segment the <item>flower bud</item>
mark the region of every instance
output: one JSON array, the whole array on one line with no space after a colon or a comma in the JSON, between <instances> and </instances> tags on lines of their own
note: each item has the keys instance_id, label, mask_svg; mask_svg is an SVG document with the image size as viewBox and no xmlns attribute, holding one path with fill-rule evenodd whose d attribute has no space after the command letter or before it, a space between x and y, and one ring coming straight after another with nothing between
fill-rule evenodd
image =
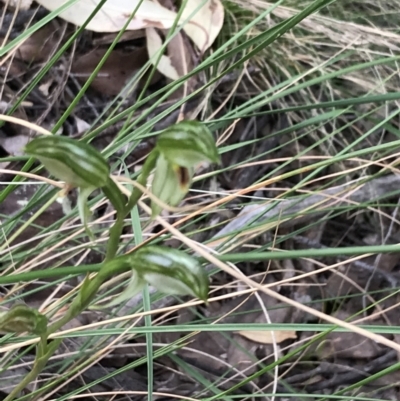
<instances>
[{"instance_id":1,"label":"flower bud","mask_svg":"<svg viewBox=\"0 0 400 401\"><path fill-rule=\"evenodd\" d=\"M38 335L45 333L47 328L47 318L35 309L31 308L27 306L18 304L12 307L9 311L0 313L0 332L11 333L22 333L27 332Z\"/></svg>"},{"instance_id":2,"label":"flower bud","mask_svg":"<svg viewBox=\"0 0 400 401\"><path fill-rule=\"evenodd\" d=\"M52 175L61 180L74 187L87 188L100 188L106 185L109 179L110 169L108 163L100 153L92 146L83 142L60 136L51 135L38 137L34 139L26 145L25 152L30 155L37 158L46 168Z\"/></svg>"},{"instance_id":3,"label":"flower bud","mask_svg":"<svg viewBox=\"0 0 400 401\"><path fill-rule=\"evenodd\" d=\"M168 128L158 136L156 146L158 149L171 164L183 167L190 168L202 162L206 161L212 163L219 163L220 159L214 138L208 128L203 124L197 121L191 120L184 120Z\"/></svg>"}]
</instances>

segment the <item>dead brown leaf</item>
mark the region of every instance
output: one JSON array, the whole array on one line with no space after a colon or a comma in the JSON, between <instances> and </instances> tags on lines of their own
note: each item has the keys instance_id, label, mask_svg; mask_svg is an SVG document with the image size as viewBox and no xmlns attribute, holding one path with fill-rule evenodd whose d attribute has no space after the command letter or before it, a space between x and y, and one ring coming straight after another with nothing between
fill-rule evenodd
<instances>
[{"instance_id":1,"label":"dead brown leaf","mask_svg":"<svg viewBox=\"0 0 400 401\"><path fill-rule=\"evenodd\" d=\"M230 346L227 353L227 360L229 364L240 370L246 370L246 375L250 375L257 370L257 364L256 366L257 359L255 356L256 349L259 347L252 341L250 341L246 338L239 335L234 335L233 338L234 342L231 342Z\"/></svg>"},{"instance_id":2,"label":"dead brown leaf","mask_svg":"<svg viewBox=\"0 0 400 401\"><path fill-rule=\"evenodd\" d=\"M101 69L99 73L93 81L91 87L95 90L107 96L115 96L119 94L133 76L133 75L139 71L148 60L146 48L143 47L127 52L118 49L111 52ZM78 80L85 82L104 56L107 50L98 48L76 59L72 66L72 72L77 75ZM154 74L151 83L155 83L160 78L160 74ZM141 79L137 84L137 88L142 88L146 79Z\"/></svg>"},{"instance_id":3,"label":"dead brown leaf","mask_svg":"<svg viewBox=\"0 0 400 401\"><path fill-rule=\"evenodd\" d=\"M131 41L137 39L143 38L147 35L145 35L145 29L140 29L142 30L127 31L122 34L119 39L118 43L122 43L127 41ZM94 46L109 45L117 38L115 37L121 33L118 32L116 33L107 33L98 38L94 38L92 42Z\"/></svg>"},{"instance_id":4,"label":"dead brown leaf","mask_svg":"<svg viewBox=\"0 0 400 401\"><path fill-rule=\"evenodd\" d=\"M28 39L23 42L16 52L16 57L28 63L35 62L40 62L46 60L55 50L58 44L59 40L55 23L49 23L31 35Z\"/></svg>"}]
</instances>

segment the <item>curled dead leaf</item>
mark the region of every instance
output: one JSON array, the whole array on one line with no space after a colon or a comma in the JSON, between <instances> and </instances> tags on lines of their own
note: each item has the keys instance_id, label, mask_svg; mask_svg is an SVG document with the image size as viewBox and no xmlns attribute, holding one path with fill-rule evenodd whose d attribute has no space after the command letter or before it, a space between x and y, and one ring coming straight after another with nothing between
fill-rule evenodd
<instances>
[{"instance_id":1,"label":"curled dead leaf","mask_svg":"<svg viewBox=\"0 0 400 401\"><path fill-rule=\"evenodd\" d=\"M202 53L209 48L215 40L222 28L224 19L224 9L220 0L209 0L205 2L202 0L191 0L187 2L182 14L182 19L185 20L190 17L190 23L185 25L183 29L190 38L195 44Z\"/></svg>"}]
</instances>

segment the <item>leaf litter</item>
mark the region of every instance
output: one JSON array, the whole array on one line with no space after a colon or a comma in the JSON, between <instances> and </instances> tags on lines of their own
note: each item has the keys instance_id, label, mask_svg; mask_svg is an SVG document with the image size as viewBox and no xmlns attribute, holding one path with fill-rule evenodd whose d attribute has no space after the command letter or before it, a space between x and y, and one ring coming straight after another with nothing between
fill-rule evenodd
<instances>
[{"instance_id":1,"label":"leaf litter","mask_svg":"<svg viewBox=\"0 0 400 401\"><path fill-rule=\"evenodd\" d=\"M294 390L308 395L333 394L344 386L351 385L395 364L398 360L397 353L354 333L330 332L320 341L280 365L278 382L267 365L295 349L316 332L289 330L254 330L254 323L267 325L267 317L256 297L240 294L246 287L237 285L222 272L212 277L213 294L226 297L209 305L175 310L171 316L160 312L153 320L156 325L218 323L232 325L231 331L201 331L189 339L186 332L154 333L154 348L160 350L175 342L176 348L155 360L154 390L196 398L213 396L213 386L220 391L238 387L233 393L246 399L260 390L269 393L276 382L278 394ZM248 251L252 248L290 250L399 243L396 217L398 176L392 174L355 187L351 184L377 172L377 166L365 167L360 174L352 170L361 160L347 161L325 169L317 176L321 180L306 188L312 195L301 199L302 191L291 194L298 196L274 203L279 196L298 184L305 175L282 179L225 203L215 214L206 214L181 230L195 236L212 248L224 242L227 250ZM128 27L136 34L123 36L60 131L64 135L80 138L106 120L110 103L120 94L119 112L130 107L144 88L150 95L167 84L184 76L202 61L203 53L215 43L224 21L224 9L219 1L189 2L180 21L191 20L166 43L167 36L179 9L175 3L145 1ZM246 274L299 302L344 320L376 325L398 326L398 296L394 295L400 279L398 253L372 255L353 262L346 257L302 258L284 261L238 263L237 267ZM312 147L319 139L337 129L329 120L324 124L311 124L312 130L296 125L310 116L297 112L279 113L280 108L300 101L293 97L256 109L264 115L245 116L217 131L221 144L229 148L223 155L222 171L213 178L199 181L185 204L200 205L252 185L261 179L311 165L318 158L333 154L332 146L342 147L339 134L328 146ZM38 90L31 92L13 115L52 128L104 55L116 32L127 22L136 2L110 1L89 27L45 76ZM71 25L60 19L42 28L23 42L1 71L3 81L1 101L7 112L43 65L93 9L97 2L80 1L60 16ZM91 385L91 391L147 391L147 370L140 358L145 356L144 336L128 334L103 355L95 365L82 368L81 374L56 393L61 396L80 389L83 383L101 382ZM266 79L268 67L255 58L252 66L257 72L232 75L218 82L210 93L160 121L157 130L161 130L185 116L198 113L206 119L227 116L232 105L239 108L271 84ZM8 245L12 250L2 253L2 267L19 269L63 238L56 225L65 218L60 204L55 202ZM204 74L198 74L169 97L168 101L152 110L148 118L143 118L151 103L136 111L131 119L100 134L92 143L102 150L115 141L122 126L134 122L133 128L139 127L207 82ZM29 184L12 192L0 206L3 236L11 238L13 231L8 231L7 220L20 214L19 224L26 222L39 207L27 211L26 206L40 191ZM72 255L88 242L84 236L78 236L52 250L35 268L101 260L99 248ZM260 295L269 319L274 325L319 323L315 317ZM398 399L398 371L360 386L356 393L381 399ZM0 133L2 156L19 156L24 145L32 136L32 132L5 124ZM135 171L153 145L152 138L142 135L142 146L132 147L128 142L111 161L123 159L128 171ZM66 283L52 285L50 293L42 288L45 283L35 283L32 296L25 298L32 305L42 304L52 298L59 301L78 283L69 279ZM102 350L104 343L71 336L60 356L86 350L91 353ZM303 21L299 28L311 30L310 24L332 41L336 40L338 25L316 16ZM27 370L17 366L7 366L2 359L0 391L5 394ZM82 321L73 321L70 330L96 323L102 328L116 328L108 321L109 313L89 311ZM394 33L376 34L362 24L348 25L357 32L368 32L374 47L393 36L390 48L395 50L399 39ZM295 64L295 54L307 64L312 59L292 51L290 37L285 37L281 48L274 48L276 60L282 53ZM345 132L347 142L366 131L369 123L356 121ZM370 87L375 70L362 81L350 74L344 78L360 91ZM14 27L22 31L43 14L28 14L41 0L24 11L27 18ZM119 310L107 311L118 316L128 315L141 303L140 297ZM149 88L144 86L149 68L165 46ZM389 141L393 133L381 131L367 139L375 143ZM293 14L293 9L277 8L272 20L276 22ZM2 286L2 296L24 292L24 287ZM98 218L110 212L108 205L95 204ZM46 380L58 372L57 360L41 379ZM20 169L23 165L18 159L5 162L8 169ZM167 298L153 304L153 308L177 303L175 299ZM166 211L165 217L177 222L181 216ZM256 215L263 214L259 222L269 224L268 228L256 226ZM34 239L54 224L53 231L43 238ZM47 6L52 11L64 2L51 1ZM67 218L63 229L69 230L76 221ZM326 94L315 91L310 94L325 101ZM238 237L225 236L239 229L245 229ZM149 236L158 235L153 225L145 234ZM127 228L125 234L129 248L132 231ZM351 206L366 202L371 206L364 209ZM397 343L398 334L386 334ZM257 7L257 1L249 1L249 7ZM335 123L345 125L348 121L338 119ZM329 180L332 174L339 175L336 181ZM107 346L116 337L105 338ZM8 183L13 176L2 175ZM5 9L10 16L16 9ZM170 239L170 246L180 245Z\"/></svg>"}]
</instances>

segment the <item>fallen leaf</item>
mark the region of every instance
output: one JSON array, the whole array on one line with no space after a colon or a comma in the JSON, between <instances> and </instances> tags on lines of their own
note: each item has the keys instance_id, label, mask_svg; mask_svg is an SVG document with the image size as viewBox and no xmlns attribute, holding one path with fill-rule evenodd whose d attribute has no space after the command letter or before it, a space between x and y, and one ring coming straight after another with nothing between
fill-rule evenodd
<instances>
[{"instance_id":1,"label":"fallen leaf","mask_svg":"<svg viewBox=\"0 0 400 401\"><path fill-rule=\"evenodd\" d=\"M3 67L8 73L8 78L18 78L22 76L27 73L28 69L26 63L22 61L17 59L15 56L4 62ZM6 43L6 41L5 37L1 36L0 37L0 42L5 43Z\"/></svg>"},{"instance_id":2,"label":"fallen leaf","mask_svg":"<svg viewBox=\"0 0 400 401\"><path fill-rule=\"evenodd\" d=\"M381 352L378 345L368 338L362 338L359 334L352 332L347 333L331 333L327 335L326 340L320 343L317 350L317 354L319 358L327 359L330 358L345 358L353 360L356 359L369 359L376 358Z\"/></svg>"},{"instance_id":3,"label":"fallen leaf","mask_svg":"<svg viewBox=\"0 0 400 401\"><path fill-rule=\"evenodd\" d=\"M175 66L173 66L171 58L164 54L159 57L159 52L163 45L162 39L155 28L146 28L147 43L147 47L149 58L153 65L157 64L156 65L157 70L161 72L163 75L172 80L177 80L180 76Z\"/></svg>"},{"instance_id":4,"label":"fallen leaf","mask_svg":"<svg viewBox=\"0 0 400 401\"><path fill-rule=\"evenodd\" d=\"M176 69L180 77L184 76L193 69L193 64L190 52L189 40L185 40L183 33L178 33L171 39L167 46L169 56L172 64Z\"/></svg>"},{"instance_id":5,"label":"fallen leaf","mask_svg":"<svg viewBox=\"0 0 400 401\"><path fill-rule=\"evenodd\" d=\"M220 0L209 0L205 2L202 0L191 0L187 2L182 14L182 20L185 20L189 18L191 23L185 25L183 29L186 33L196 45L201 52L203 52L209 48L215 40L222 28L224 19L224 9Z\"/></svg>"},{"instance_id":6,"label":"fallen leaf","mask_svg":"<svg viewBox=\"0 0 400 401\"><path fill-rule=\"evenodd\" d=\"M145 38L146 34L145 33L145 29L141 29L143 30L137 30L127 31L122 34L119 38L118 43L122 43L127 41L131 41L137 39ZM116 39L117 35L119 35L119 32L115 33L106 33L103 35L99 37L93 38L92 43L94 46L109 45Z\"/></svg>"},{"instance_id":7,"label":"fallen leaf","mask_svg":"<svg viewBox=\"0 0 400 401\"><path fill-rule=\"evenodd\" d=\"M127 23L126 30L136 30L153 27L153 28L168 29L172 27L177 17L176 13L157 3L149 0L108 0L87 25L85 29L97 32L119 32ZM186 22L183 28L187 34L202 53L210 47L218 35L222 27L224 19L224 9L220 0L190 0L183 11L179 23ZM59 14L60 18L77 26L82 26L99 4L100 0L78 0L65 10ZM49 11L55 11L69 0L35 0ZM131 15L137 7L134 17L130 19Z\"/></svg>"},{"instance_id":8,"label":"fallen leaf","mask_svg":"<svg viewBox=\"0 0 400 401\"><path fill-rule=\"evenodd\" d=\"M136 30L151 27L156 27L164 29L170 28L173 24L177 14L150 0L108 0L88 24L85 29L97 32L118 32L124 27L139 4L140 6L127 26L126 30ZM82 26L101 1L99 0L79 0L74 3L66 10L59 14L59 17L77 26ZM37 0L35 1L50 11L57 10L69 0Z\"/></svg>"},{"instance_id":9,"label":"fallen leaf","mask_svg":"<svg viewBox=\"0 0 400 401\"><path fill-rule=\"evenodd\" d=\"M148 60L146 48L142 47L129 52L117 49L111 52L100 71L91 84L91 88L105 95L112 96L118 95L125 87L134 74L138 72ZM106 49L96 49L80 57L77 57L71 69L79 81L85 82L106 53ZM155 83L160 78L159 74L155 74L152 79L151 83ZM138 84L138 87L141 88L145 80L141 79Z\"/></svg>"},{"instance_id":10,"label":"fallen leaf","mask_svg":"<svg viewBox=\"0 0 400 401\"><path fill-rule=\"evenodd\" d=\"M227 356L227 362L234 367L242 371L245 371L248 376L252 375L257 369L257 365L254 362L258 359L254 356L259 345L257 345L250 341L244 336L234 335L233 338L234 342L232 341L228 349Z\"/></svg>"},{"instance_id":11,"label":"fallen leaf","mask_svg":"<svg viewBox=\"0 0 400 401\"><path fill-rule=\"evenodd\" d=\"M289 331L274 331L273 334L270 330L254 331L250 331L244 330L246 331L239 331L238 334L254 342L265 344L272 344L274 340L273 339L273 335L274 333L275 340L278 344L286 340L291 339L296 339L297 335L295 331L287 330Z\"/></svg>"},{"instance_id":12,"label":"fallen leaf","mask_svg":"<svg viewBox=\"0 0 400 401\"><path fill-rule=\"evenodd\" d=\"M54 52L59 41L56 28L54 23L50 23L35 32L20 45L16 52L16 57L21 60L30 63L34 61L39 62L44 60L51 56Z\"/></svg>"},{"instance_id":13,"label":"fallen leaf","mask_svg":"<svg viewBox=\"0 0 400 401\"><path fill-rule=\"evenodd\" d=\"M381 354L381 349L377 343L369 338L365 338L354 332L330 332L318 346L317 353L320 358L345 358L353 360L362 360L375 358ZM337 318L347 322L353 313L352 311L344 310L339 310L333 315ZM346 307L349 308L351 305L347 303Z\"/></svg>"}]
</instances>

